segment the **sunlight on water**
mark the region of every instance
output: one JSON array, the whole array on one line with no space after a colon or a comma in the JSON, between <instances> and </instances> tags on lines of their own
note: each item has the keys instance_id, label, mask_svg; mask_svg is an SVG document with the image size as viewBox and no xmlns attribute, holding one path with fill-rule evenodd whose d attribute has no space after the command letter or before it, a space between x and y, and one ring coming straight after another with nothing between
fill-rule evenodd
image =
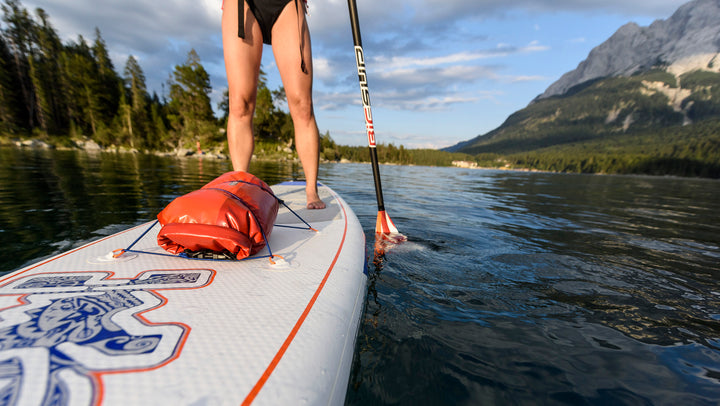
<instances>
[{"instance_id":1,"label":"sunlight on water","mask_svg":"<svg viewBox=\"0 0 720 406\"><path fill-rule=\"evenodd\" d=\"M375 266L357 366L348 399L350 404L571 404L598 403L619 404L656 403L712 404L720 394L720 363L718 311L720 300L716 287L720 274L717 258L720 243L720 185L717 181L632 177L611 177L516 173L432 168L383 167L393 183L387 205L401 231L426 249L394 250Z\"/></svg>"},{"instance_id":2,"label":"sunlight on water","mask_svg":"<svg viewBox=\"0 0 720 406\"><path fill-rule=\"evenodd\" d=\"M393 404L716 404L720 396L720 184L718 180L549 174L400 166L381 166L386 210L408 241L371 260L366 311L363 317L346 404ZM96 154L0 148L0 270L7 271L152 219L173 198L198 188L230 168L228 161L163 158L141 155ZM376 211L371 166L358 164L322 164L319 179L342 195L359 217L368 237L368 252L372 252ZM303 176L297 163L255 162L250 170L270 184Z\"/></svg>"}]
</instances>

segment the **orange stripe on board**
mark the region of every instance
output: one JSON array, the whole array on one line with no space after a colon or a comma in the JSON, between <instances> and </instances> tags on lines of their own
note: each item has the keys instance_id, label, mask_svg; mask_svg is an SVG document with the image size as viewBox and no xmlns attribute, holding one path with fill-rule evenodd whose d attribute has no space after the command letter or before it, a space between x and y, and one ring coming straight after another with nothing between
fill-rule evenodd
<instances>
[{"instance_id":1,"label":"orange stripe on board","mask_svg":"<svg viewBox=\"0 0 720 406\"><path fill-rule=\"evenodd\" d=\"M150 223L145 223L126 230L107 236L74 249L58 255L44 261L36 264L17 273L13 272L4 276L5 277L0 278L0 282L4 282L10 279L14 279L14 278L31 270L39 267L51 262L59 259L76 252L119 235L129 232L141 227L148 225Z\"/></svg>"},{"instance_id":2,"label":"orange stripe on board","mask_svg":"<svg viewBox=\"0 0 720 406\"><path fill-rule=\"evenodd\" d=\"M242 405L250 405L263 387L284 355L308 316L325 285L338 259L344 245L348 227L348 221L344 205L342 204L337 195L333 192L334 197L342 209L343 215L345 222L343 234L341 241L335 256L328 269L323 279L302 314L270 363L263 374L244 400Z\"/></svg>"}]
</instances>

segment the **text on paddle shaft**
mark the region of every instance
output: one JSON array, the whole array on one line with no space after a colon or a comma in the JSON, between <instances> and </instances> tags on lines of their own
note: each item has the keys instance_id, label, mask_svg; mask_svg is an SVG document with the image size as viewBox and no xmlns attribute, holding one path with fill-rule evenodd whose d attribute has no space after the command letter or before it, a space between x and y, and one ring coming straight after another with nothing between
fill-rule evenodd
<instances>
[{"instance_id":1,"label":"text on paddle shaft","mask_svg":"<svg viewBox=\"0 0 720 406\"><path fill-rule=\"evenodd\" d=\"M376 147L374 127L370 103L369 92L367 84L367 77L362 47L358 46L355 46L356 61L360 85L363 105L365 117L367 137L368 137L368 143L370 147Z\"/></svg>"}]
</instances>

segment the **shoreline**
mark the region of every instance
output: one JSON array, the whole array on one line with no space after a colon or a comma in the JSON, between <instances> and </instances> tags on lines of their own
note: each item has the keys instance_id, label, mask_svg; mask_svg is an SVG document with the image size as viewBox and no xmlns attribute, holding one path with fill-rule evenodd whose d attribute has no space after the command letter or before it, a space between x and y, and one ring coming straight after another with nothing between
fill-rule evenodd
<instances>
[{"instance_id":1,"label":"shoreline","mask_svg":"<svg viewBox=\"0 0 720 406\"><path fill-rule=\"evenodd\" d=\"M31 138L24 140L16 139L0 136L0 146L8 146L25 149L53 150L66 151L102 152L111 153L128 153L133 154L140 153L159 156L174 157L200 156L218 159L230 159L227 155L221 152L215 151L199 151L187 148L176 148L170 151L142 150L135 148L130 148L123 146L112 145L107 147L103 147L91 140L70 140L73 146L59 145L45 141Z\"/></svg>"},{"instance_id":2,"label":"shoreline","mask_svg":"<svg viewBox=\"0 0 720 406\"><path fill-rule=\"evenodd\" d=\"M59 146L35 139L31 139L23 141L3 142L0 138L0 146L6 146L23 149L74 151L91 153L142 154L173 158L205 158L221 160L230 160L229 156L221 152L198 152L194 150L185 148L177 148L172 151L161 151L141 150L119 146L113 146L104 148L92 141L82 143L74 142L74 147ZM403 164L388 162L382 162L378 165L395 166L417 166L440 167L463 169L495 170L517 172L550 173L562 173L529 168L519 168L497 167L465 166L451 165L447 166ZM253 155L252 160L300 163L299 159L295 156ZM334 161L321 158L319 163L352 164L371 164L370 162L358 161L352 161L344 158L340 160Z\"/></svg>"},{"instance_id":3,"label":"shoreline","mask_svg":"<svg viewBox=\"0 0 720 406\"><path fill-rule=\"evenodd\" d=\"M201 158L220 160L230 160L229 156L223 152L218 150L199 151L188 148L176 148L170 151L140 150L123 146L117 146L103 147L92 140L71 140L72 146L58 145L41 140L31 138L23 140L0 135L0 147L10 147L24 149L71 151L81 151L89 153L106 153L143 154L174 158ZM646 176L654 178L664 177L669 178L683 178L719 180L711 177L693 176L684 176L672 174L615 173L597 172L589 173L553 171L530 168L523 168L509 167L505 165L496 167L481 166L474 162L466 161L453 161L451 165L429 165L403 164L391 162L381 162L380 165L393 166L417 166L440 167L475 170L488 170L514 172L560 174L588 175L605 176ZM254 154L252 160L269 161L295 163L299 164L300 162L295 152L286 152L282 154L277 153L269 154ZM321 157L319 163L360 164L371 164L366 161L353 161L345 158L335 161L325 159Z\"/></svg>"}]
</instances>

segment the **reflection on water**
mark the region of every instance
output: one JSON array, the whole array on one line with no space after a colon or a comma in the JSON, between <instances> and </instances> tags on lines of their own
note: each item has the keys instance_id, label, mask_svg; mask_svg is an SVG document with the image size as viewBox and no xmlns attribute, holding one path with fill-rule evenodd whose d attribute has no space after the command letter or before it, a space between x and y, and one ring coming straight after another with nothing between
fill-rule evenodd
<instances>
[{"instance_id":1,"label":"reflection on water","mask_svg":"<svg viewBox=\"0 0 720 406\"><path fill-rule=\"evenodd\" d=\"M389 211L401 231L411 239L375 264L348 404L715 404L720 396L720 292L720 183L709 180L516 173L433 168L383 167Z\"/></svg>"},{"instance_id":2,"label":"reflection on water","mask_svg":"<svg viewBox=\"0 0 720 406\"><path fill-rule=\"evenodd\" d=\"M720 181L668 178L571 175L397 166L381 167L387 212L409 240L371 262L367 302L346 402L353 405L394 404L717 404L720 390ZM162 158L150 156L0 149L0 270L8 271L30 262L153 218L172 198L197 188L231 168L228 161ZM377 211L370 165L325 164L320 167L320 179L340 193L355 210L369 238L373 234ZM303 176L297 164L255 163L251 170L270 184ZM369 253L374 239L368 238Z\"/></svg>"},{"instance_id":3,"label":"reflection on water","mask_svg":"<svg viewBox=\"0 0 720 406\"><path fill-rule=\"evenodd\" d=\"M92 153L86 152L0 148L0 245L6 248L0 254L0 272L14 269L31 260L61 252L85 243L97 237L111 234L152 219L167 204L176 197L198 188L231 168L229 161L197 158L179 159L138 154ZM253 162L251 172L260 174L270 184L300 176L299 165L291 163L284 164L260 162Z\"/></svg>"}]
</instances>

